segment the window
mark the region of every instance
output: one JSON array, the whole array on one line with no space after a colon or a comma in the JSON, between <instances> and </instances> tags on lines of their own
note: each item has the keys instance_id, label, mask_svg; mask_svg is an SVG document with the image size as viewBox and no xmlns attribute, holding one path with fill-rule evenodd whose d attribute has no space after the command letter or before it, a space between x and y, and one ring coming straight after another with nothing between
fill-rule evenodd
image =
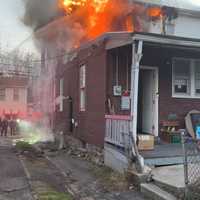
<instances>
[{"instance_id":1,"label":"window","mask_svg":"<svg viewBox=\"0 0 200 200\"><path fill-rule=\"evenodd\" d=\"M0 91L0 101L4 101L6 96L6 92L5 88L1 88Z\"/></svg>"},{"instance_id":2,"label":"window","mask_svg":"<svg viewBox=\"0 0 200 200\"><path fill-rule=\"evenodd\" d=\"M84 65L83 64L80 68L80 75L79 73L80 79L79 77L80 85L80 111L85 111L86 109L86 66Z\"/></svg>"},{"instance_id":3,"label":"window","mask_svg":"<svg viewBox=\"0 0 200 200\"><path fill-rule=\"evenodd\" d=\"M195 93L196 95L200 95L200 60L196 60L194 63L195 71Z\"/></svg>"},{"instance_id":4,"label":"window","mask_svg":"<svg viewBox=\"0 0 200 200\"><path fill-rule=\"evenodd\" d=\"M14 88L13 93L13 100L15 101L19 101L19 88Z\"/></svg>"},{"instance_id":5,"label":"window","mask_svg":"<svg viewBox=\"0 0 200 200\"><path fill-rule=\"evenodd\" d=\"M173 97L188 98L200 98L200 60L191 59L175 58L173 60L173 76L172 81L173 79L172 88L172 95Z\"/></svg>"},{"instance_id":6,"label":"window","mask_svg":"<svg viewBox=\"0 0 200 200\"><path fill-rule=\"evenodd\" d=\"M60 93L59 91L60 95L60 102L59 111L62 112L63 112L64 108L63 102L64 98L63 100L64 95L63 97L64 93L64 79L62 79L64 78L60 79L60 84L59 82L60 86Z\"/></svg>"}]
</instances>

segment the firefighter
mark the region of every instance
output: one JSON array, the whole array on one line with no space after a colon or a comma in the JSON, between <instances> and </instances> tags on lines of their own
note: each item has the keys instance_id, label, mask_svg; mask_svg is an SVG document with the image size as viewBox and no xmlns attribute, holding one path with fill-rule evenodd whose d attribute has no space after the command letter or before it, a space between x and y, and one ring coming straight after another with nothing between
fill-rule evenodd
<instances>
[{"instance_id":1,"label":"firefighter","mask_svg":"<svg viewBox=\"0 0 200 200\"><path fill-rule=\"evenodd\" d=\"M12 137L15 133L16 127L16 123L14 119L12 117L11 120L9 122L10 133Z\"/></svg>"},{"instance_id":2,"label":"firefighter","mask_svg":"<svg viewBox=\"0 0 200 200\"><path fill-rule=\"evenodd\" d=\"M1 134L1 136L7 136L8 126L8 121L6 117L4 117L4 119L2 121Z\"/></svg>"}]
</instances>

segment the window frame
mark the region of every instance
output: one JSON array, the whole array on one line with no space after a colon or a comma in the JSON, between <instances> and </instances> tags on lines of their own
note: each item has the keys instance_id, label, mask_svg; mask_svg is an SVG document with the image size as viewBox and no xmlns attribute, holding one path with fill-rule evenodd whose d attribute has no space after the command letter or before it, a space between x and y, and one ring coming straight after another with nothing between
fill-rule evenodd
<instances>
[{"instance_id":1,"label":"window frame","mask_svg":"<svg viewBox=\"0 0 200 200\"><path fill-rule=\"evenodd\" d=\"M80 64L79 71L79 111L81 112L85 112L86 110L86 64L82 64L81 66ZM83 99L82 91L84 95L84 103L83 101L82 97Z\"/></svg>"},{"instance_id":2,"label":"window frame","mask_svg":"<svg viewBox=\"0 0 200 200\"><path fill-rule=\"evenodd\" d=\"M200 94L196 94L195 75L195 61L200 61L200 59L186 58L178 57L174 57L172 60L172 78L171 82L172 86L172 97L175 98L196 98L196 99L200 98ZM188 94L183 94L185 93L179 94L181 93L175 93L174 84L175 79L174 68L174 60L185 60L190 61L189 71L190 73L190 86L189 84L190 93Z\"/></svg>"}]
</instances>

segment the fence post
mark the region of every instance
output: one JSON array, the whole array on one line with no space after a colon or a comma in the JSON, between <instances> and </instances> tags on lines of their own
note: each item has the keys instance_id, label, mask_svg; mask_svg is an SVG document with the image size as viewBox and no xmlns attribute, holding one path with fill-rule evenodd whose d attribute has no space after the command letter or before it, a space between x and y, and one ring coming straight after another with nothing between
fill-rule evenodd
<instances>
[{"instance_id":1,"label":"fence post","mask_svg":"<svg viewBox=\"0 0 200 200\"><path fill-rule=\"evenodd\" d=\"M189 181L188 176L188 162L186 149L185 144L185 130L180 130L181 132L181 138L182 146L183 156L184 172L184 176L185 188L184 199L187 199L188 193L188 185Z\"/></svg>"}]
</instances>

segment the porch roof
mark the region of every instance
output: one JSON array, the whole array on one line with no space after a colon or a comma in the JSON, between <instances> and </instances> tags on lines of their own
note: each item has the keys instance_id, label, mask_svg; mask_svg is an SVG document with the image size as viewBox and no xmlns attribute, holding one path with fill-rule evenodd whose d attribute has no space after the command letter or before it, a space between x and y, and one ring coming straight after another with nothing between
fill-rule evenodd
<instances>
[{"instance_id":1,"label":"porch roof","mask_svg":"<svg viewBox=\"0 0 200 200\"><path fill-rule=\"evenodd\" d=\"M200 39L196 39L180 37L176 36L169 36L157 34L149 33L135 33L119 32L116 32L112 33L108 33L104 34L104 38L107 38L106 48L107 50L117 48L123 46L128 45L136 41L142 40L144 43L153 45L157 45L159 46L164 45L177 48L179 47L180 48L194 49L199 51L200 49Z\"/></svg>"}]
</instances>

